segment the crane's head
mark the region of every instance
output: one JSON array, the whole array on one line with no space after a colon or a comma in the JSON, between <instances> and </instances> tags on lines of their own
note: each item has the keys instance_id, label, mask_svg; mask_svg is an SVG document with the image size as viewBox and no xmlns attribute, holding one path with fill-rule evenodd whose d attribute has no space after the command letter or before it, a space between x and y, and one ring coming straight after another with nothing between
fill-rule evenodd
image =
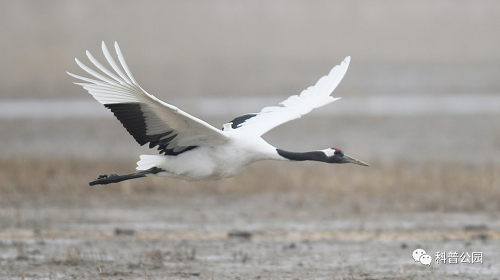
<instances>
[{"instance_id":1,"label":"crane's head","mask_svg":"<svg viewBox=\"0 0 500 280\"><path fill-rule=\"evenodd\" d=\"M327 157L327 162L332 163L351 163L364 166L369 166L369 165L361 161L349 156L344 154L342 150L341 150L337 148L333 147L328 149L323 150Z\"/></svg>"}]
</instances>

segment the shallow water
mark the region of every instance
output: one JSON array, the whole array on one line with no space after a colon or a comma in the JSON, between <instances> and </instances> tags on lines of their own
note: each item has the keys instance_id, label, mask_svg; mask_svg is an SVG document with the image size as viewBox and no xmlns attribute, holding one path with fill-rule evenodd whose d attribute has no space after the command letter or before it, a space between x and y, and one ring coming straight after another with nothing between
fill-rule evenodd
<instances>
[{"instance_id":1,"label":"shallow water","mask_svg":"<svg viewBox=\"0 0 500 280\"><path fill-rule=\"evenodd\" d=\"M333 116L419 116L438 115L455 115L500 114L500 95L463 94L457 95L448 94L446 95L417 95L407 96L381 95L366 97L346 97L326 106L312 111L310 115ZM90 119L112 117L112 114L96 101L90 98L82 99L22 99L0 100L0 119L62 119L66 118L83 119ZM262 108L267 106L276 105L284 99L284 97L273 96L271 97L249 97L245 98L231 97L217 97L207 98L173 99L168 102L191 114L202 117L225 117L238 116L246 113L257 112Z\"/></svg>"},{"instance_id":2,"label":"shallow water","mask_svg":"<svg viewBox=\"0 0 500 280\"><path fill-rule=\"evenodd\" d=\"M408 97L374 99L360 98L345 98L314 111L300 119L292 121L275 128L262 137L273 146L292 151L303 151L338 147L349 155L369 163L388 162L398 160L450 162L459 161L473 163L496 162L500 160L500 110L500 98L493 96L467 96L443 97ZM10 110L0 110L0 155L33 156L66 156L96 158L126 158L133 165L140 154L156 154L157 150L140 147L108 110L93 99L70 101L16 101L11 103L3 102L0 107L9 105ZM214 99L209 102L201 100L190 102L180 100L176 103L179 107L217 127L246 112L254 112L269 104L277 104L277 100L257 99L247 103L237 99L220 100ZM211 113L206 113L195 106L202 106Z\"/></svg>"}]
</instances>

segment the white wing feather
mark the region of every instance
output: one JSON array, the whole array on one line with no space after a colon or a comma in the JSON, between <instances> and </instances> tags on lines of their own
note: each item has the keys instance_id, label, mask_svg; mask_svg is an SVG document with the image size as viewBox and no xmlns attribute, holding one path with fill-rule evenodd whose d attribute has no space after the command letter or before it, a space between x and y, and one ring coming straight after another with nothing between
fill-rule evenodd
<instances>
[{"instance_id":1,"label":"white wing feather","mask_svg":"<svg viewBox=\"0 0 500 280\"><path fill-rule=\"evenodd\" d=\"M182 147L208 145L217 145L225 142L228 138L224 133L204 121L190 115L174 106L164 102L142 89L133 76L128 67L117 43L115 42L115 48L121 67L115 61L108 50L104 42L102 42L102 49L106 59L114 71L114 73L105 67L94 58L88 51L86 53L89 59L103 74L97 72L88 67L75 58L76 63L85 71L97 79L91 79L73 74L68 72L68 74L86 83L75 83L86 89L96 100L105 105L120 104L139 104L144 119L135 121L144 121L147 128L145 137L150 137L153 135L160 135L169 131L173 131L177 136L169 142L167 148L175 151L182 150ZM134 135L128 127L125 128L138 140L139 135ZM168 137L166 135L156 140L162 140Z\"/></svg>"},{"instance_id":2,"label":"white wing feather","mask_svg":"<svg viewBox=\"0 0 500 280\"><path fill-rule=\"evenodd\" d=\"M239 130L251 132L258 135L262 135L273 128L288 121L299 118L314 109L325 105L339 99L331 96L330 95L338 85L344 76L348 68L350 62L350 58L348 55L341 64L334 67L327 76L320 78L316 84L302 91L300 95L292 95L278 106L272 106L263 108L259 113L248 115L254 115L253 117L245 118L246 120L235 127Z\"/></svg>"}]
</instances>

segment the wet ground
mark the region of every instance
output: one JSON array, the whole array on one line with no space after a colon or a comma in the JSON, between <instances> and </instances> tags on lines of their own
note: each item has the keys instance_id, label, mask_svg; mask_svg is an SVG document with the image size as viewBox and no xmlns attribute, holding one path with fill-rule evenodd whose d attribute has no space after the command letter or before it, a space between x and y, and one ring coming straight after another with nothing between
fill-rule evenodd
<instances>
[{"instance_id":1,"label":"wet ground","mask_svg":"<svg viewBox=\"0 0 500 280\"><path fill-rule=\"evenodd\" d=\"M213 196L167 197L143 197L133 203L95 201L87 205L50 206L34 203L12 208L1 208L2 229L0 233L0 279L312 279L496 279L500 273L499 266L500 224L497 214L419 213L387 214L370 214L350 217L332 216L321 211L322 205L298 208L292 195L251 195L244 197ZM466 256L455 263L435 263L436 252L457 253ZM417 248L423 248L433 259L432 266L423 265L413 260L412 253Z\"/></svg>"}]
</instances>

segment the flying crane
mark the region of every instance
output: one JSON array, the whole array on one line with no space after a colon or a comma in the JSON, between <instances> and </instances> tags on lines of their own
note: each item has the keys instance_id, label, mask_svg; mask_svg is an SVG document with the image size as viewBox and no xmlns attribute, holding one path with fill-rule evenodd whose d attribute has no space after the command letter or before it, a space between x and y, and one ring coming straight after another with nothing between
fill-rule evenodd
<instances>
[{"instance_id":1,"label":"flying crane","mask_svg":"<svg viewBox=\"0 0 500 280\"><path fill-rule=\"evenodd\" d=\"M74 84L80 85L85 89L99 102L112 111L116 117L140 145L149 144L149 148L157 148L159 155L141 155L134 173L124 175L110 174L100 175L96 180L89 182L90 185L114 183L131 179L149 176L164 176L182 179L187 181L202 180L214 180L232 177L243 171L249 164L263 160L292 161L318 161L328 163L352 163L364 166L368 164L344 154L339 148L330 148L305 152L293 152L275 148L260 137L273 128L291 120L299 118L314 109L338 100L330 95L343 78L348 68L350 57L346 57L342 63L334 67L327 76L320 78L316 84L304 90L298 95L293 95L276 106L265 107L258 113L245 114L223 125L223 129L218 129L170 104L164 102L147 92L138 84L128 67L117 43L114 44L119 64L115 60L103 41L102 50L107 61L113 70L106 68L86 50L86 54L91 63L103 73L96 72L75 58L77 65L94 78L89 78L66 72L71 76L82 81Z\"/></svg>"}]
</instances>

